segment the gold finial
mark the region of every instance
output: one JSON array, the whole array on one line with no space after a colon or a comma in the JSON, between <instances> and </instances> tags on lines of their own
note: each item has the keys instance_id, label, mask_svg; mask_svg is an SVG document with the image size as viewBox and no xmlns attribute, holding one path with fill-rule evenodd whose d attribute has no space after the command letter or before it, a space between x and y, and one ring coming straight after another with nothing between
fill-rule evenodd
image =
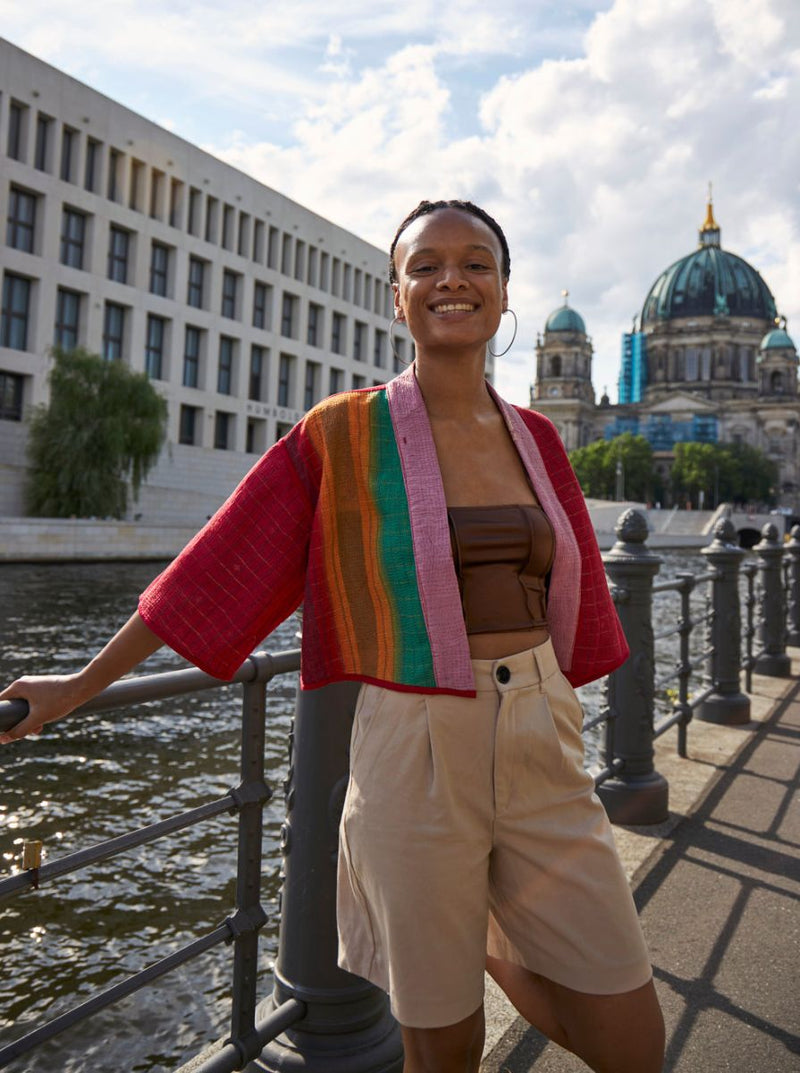
<instances>
[{"instance_id":1,"label":"gold finial","mask_svg":"<svg viewBox=\"0 0 800 1073\"><path fill-rule=\"evenodd\" d=\"M568 306L568 301L569 293L568 289L562 289L561 295L564 300L564 307Z\"/></svg>"},{"instance_id":2,"label":"gold finial","mask_svg":"<svg viewBox=\"0 0 800 1073\"><path fill-rule=\"evenodd\" d=\"M713 211L712 182L708 183L708 196L706 218L700 230L703 232L714 230L720 230L714 218Z\"/></svg>"}]
</instances>

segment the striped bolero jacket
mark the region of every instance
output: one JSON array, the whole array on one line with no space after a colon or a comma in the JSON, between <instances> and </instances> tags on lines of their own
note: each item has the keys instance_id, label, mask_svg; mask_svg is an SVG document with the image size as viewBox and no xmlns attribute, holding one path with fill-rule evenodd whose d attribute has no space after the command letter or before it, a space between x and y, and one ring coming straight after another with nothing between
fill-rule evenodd
<instances>
[{"instance_id":1,"label":"striped bolero jacket","mask_svg":"<svg viewBox=\"0 0 800 1073\"><path fill-rule=\"evenodd\" d=\"M474 696L474 682L449 536L444 492L428 417L412 366L386 385L339 394L322 401L260 459L210 521L140 597L139 611L147 625L178 653L217 678L229 678L267 634L304 603L301 684L307 689L346 679L366 681L401 690ZM575 687L610 672L627 658L628 649L611 597L585 501L554 425L541 414L507 404L490 388L539 500L555 531L556 548L549 586L548 624L560 668Z\"/></svg>"}]
</instances>

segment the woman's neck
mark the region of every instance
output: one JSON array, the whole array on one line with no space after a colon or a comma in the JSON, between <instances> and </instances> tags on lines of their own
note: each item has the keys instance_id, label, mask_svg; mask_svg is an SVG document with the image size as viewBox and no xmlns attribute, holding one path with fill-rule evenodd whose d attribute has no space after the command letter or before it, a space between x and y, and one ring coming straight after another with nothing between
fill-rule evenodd
<instances>
[{"instance_id":1,"label":"woman's neck","mask_svg":"<svg viewBox=\"0 0 800 1073\"><path fill-rule=\"evenodd\" d=\"M496 410L495 406L486 386L483 356L471 360L456 358L452 361L426 360L424 355L418 354L415 363L415 374L430 418L447 418L452 419L472 417Z\"/></svg>"}]
</instances>

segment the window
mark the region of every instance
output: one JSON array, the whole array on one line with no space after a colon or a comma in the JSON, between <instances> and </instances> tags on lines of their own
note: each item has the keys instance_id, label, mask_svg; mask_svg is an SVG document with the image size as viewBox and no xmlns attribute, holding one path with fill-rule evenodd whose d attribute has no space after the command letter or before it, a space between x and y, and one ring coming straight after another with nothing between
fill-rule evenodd
<instances>
[{"instance_id":1,"label":"window","mask_svg":"<svg viewBox=\"0 0 800 1073\"><path fill-rule=\"evenodd\" d=\"M206 216L204 234L205 241L215 243L217 239L218 223L218 213L219 205L218 200L209 196L206 202Z\"/></svg>"},{"instance_id":2,"label":"window","mask_svg":"<svg viewBox=\"0 0 800 1073\"><path fill-rule=\"evenodd\" d=\"M145 164L141 161L131 159L128 198L129 209L140 212L143 211L144 197L145 173Z\"/></svg>"},{"instance_id":3,"label":"window","mask_svg":"<svg viewBox=\"0 0 800 1073\"><path fill-rule=\"evenodd\" d=\"M297 281L303 281L305 270L305 244L302 240L297 240L295 254L295 267L294 276Z\"/></svg>"},{"instance_id":4,"label":"window","mask_svg":"<svg viewBox=\"0 0 800 1073\"><path fill-rule=\"evenodd\" d=\"M317 287L318 257L318 249L313 245L309 247L308 259L307 282L310 286Z\"/></svg>"},{"instance_id":5,"label":"window","mask_svg":"<svg viewBox=\"0 0 800 1073\"><path fill-rule=\"evenodd\" d=\"M320 253L320 265L319 288L324 291L328 291L329 261L329 255L325 252Z\"/></svg>"},{"instance_id":6,"label":"window","mask_svg":"<svg viewBox=\"0 0 800 1073\"><path fill-rule=\"evenodd\" d=\"M267 263L269 268L274 269L277 267L278 245L279 232L277 228L270 226L268 236L268 242Z\"/></svg>"},{"instance_id":7,"label":"window","mask_svg":"<svg viewBox=\"0 0 800 1073\"><path fill-rule=\"evenodd\" d=\"M238 282L239 278L237 274L227 269L223 271L222 292L221 315L235 320L237 314Z\"/></svg>"},{"instance_id":8,"label":"window","mask_svg":"<svg viewBox=\"0 0 800 1073\"><path fill-rule=\"evenodd\" d=\"M282 301L281 334L288 338L294 338L295 336L297 299L290 294L284 293Z\"/></svg>"},{"instance_id":9,"label":"window","mask_svg":"<svg viewBox=\"0 0 800 1073\"><path fill-rule=\"evenodd\" d=\"M7 145L7 155L13 159L23 162L25 146L25 124L27 107L15 101L11 101L9 111L9 125Z\"/></svg>"},{"instance_id":10,"label":"window","mask_svg":"<svg viewBox=\"0 0 800 1073\"><path fill-rule=\"evenodd\" d=\"M87 140L85 164L84 177L84 188L89 192L96 192L98 181L98 165L100 158L101 143L91 138Z\"/></svg>"},{"instance_id":11,"label":"window","mask_svg":"<svg viewBox=\"0 0 800 1073\"><path fill-rule=\"evenodd\" d=\"M256 282L254 286L253 315L253 326L257 328L266 329L271 328L271 314L272 288L267 284Z\"/></svg>"},{"instance_id":12,"label":"window","mask_svg":"<svg viewBox=\"0 0 800 1073\"><path fill-rule=\"evenodd\" d=\"M230 448L230 441L232 437L233 415L229 413L221 411L217 411L215 415L214 448L217 449L226 450Z\"/></svg>"},{"instance_id":13,"label":"window","mask_svg":"<svg viewBox=\"0 0 800 1073\"><path fill-rule=\"evenodd\" d=\"M363 389L366 385L366 378L362 375L354 374L352 380L352 386L354 390Z\"/></svg>"},{"instance_id":14,"label":"window","mask_svg":"<svg viewBox=\"0 0 800 1073\"><path fill-rule=\"evenodd\" d=\"M255 220L253 230L252 256L252 260L257 263L264 263L265 226L263 222L259 220Z\"/></svg>"},{"instance_id":15,"label":"window","mask_svg":"<svg viewBox=\"0 0 800 1073\"><path fill-rule=\"evenodd\" d=\"M375 366L381 368L385 368L386 354L386 333L380 329L376 329L375 333L373 358Z\"/></svg>"},{"instance_id":16,"label":"window","mask_svg":"<svg viewBox=\"0 0 800 1073\"><path fill-rule=\"evenodd\" d=\"M344 277L343 296L346 301L351 301L352 268L349 264L345 263L344 268Z\"/></svg>"},{"instance_id":17,"label":"window","mask_svg":"<svg viewBox=\"0 0 800 1073\"><path fill-rule=\"evenodd\" d=\"M344 323L345 319L342 314L333 313L332 318L331 348L333 352L339 354L343 353L344 333Z\"/></svg>"},{"instance_id":18,"label":"window","mask_svg":"<svg viewBox=\"0 0 800 1073\"><path fill-rule=\"evenodd\" d=\"M200 411L198 407L186 405L181 405L180 409L179 426L179 443L189 445L194 445L197 441L198 422L197 418Z\"/></svg>"},{"instance_id":19,"label":"window","mask_svg":"<svg viewBox=\"0 0 800 1073\"><path fill-rule=\"evenodd\" d=\"M320 364L308 361L306 365L304 396L304 409L309 410L314 406L317 400L317 396L320 370Z\"/></svg>"},{"instance_id":20,"label":"window","mask_svg":"<svg viewBox=\"0 0 800 1073\"><path fill-rule=\"evenodd\" d=\"M10 190L6 239L7 245L27 253L33 253L34 245L37 196L31 193L12 186Z\"/></svg>"},{"instance_id":21,"label":"window","mask_svg":"<svg viewBox=\"0 0 800 1073\"><path fill-rule=\"evenodd\" d=\"M112 201L118 201L120 198L120 172L122 164L122 154L118 150L111 148L109 154L109 165L107 195L108 199Z\"/></svg>"},{"instance_id":22,"label":"window","mask_svg":"<svg viewBox=\"0 0 800 1073\"><path fill-rule=\"evenodd\" d=\"M72 209L65 207L63 211L60 241L60 257L61 263L67 266L79 269L84 268L83 261L86 231L86 218L84 214Z\"/></svg>"},{"instance_id":23,"label":"window","mask_svg":"<svg viewBox=\"0 0 800 1073\"><path fill-rule=\"evenodd\" d=\"M197 388L199 384L199 373L201 338L201 330L192 326L187 326L185 330L185 337L183 371L182 384L187 387Z\"/></svg>"},{"instance_id":24,"label":"window","mask_svg":"<svg viewBox=\"0 0 800 1073\"><path fill-rule=\"evenodd\" d=\"M27 349L31 288L31 280L7 272L4 276L2 298L2 312L0 322L0 346L23 351Z\"/></svg>"},{"instance_id":25,"label":"window","mask_svg":"<svg viewBox=\"0 0 800 1073\"><path fill-rule=\"evenodd\" d=\"M162 220L164 215L164 195L166 178L165 173L154 168L151 171L149 215L154 219Z\"/></svg>"},{"instance_id":26,"label":"window","mask_svg":"<svg viewBox=\"0 0 800 1073\"><path fill-rule=\"evenodd\" d=\"M247 422L246 435L246 449L247 453L262 453L266 448L266 421L262 419L249 418Z\"/></svg>"},{"instance_id":27,"label":"window","mask_svg":"<svg viewBox=\"0 0 800 1073\"><path fill-rule=\"evenodd\" d=\"M280 357L279 367L278 390L278 406L287 407L291 406L291 401L293 393L292 386L294 358L290 355L282 354Z\"/></svg>"},{"instance_id":28,"label":"window","mask_svg":"<svg viewBox=\"0 0 800 1073\"><path fill-rule=\"evenodd\" d=\"M109 279L121 283L127 283L128 269L128 262L130 247L130 233L112 225L110 229L107 274Z\"/></svg>"},{"instance_id":29,"label":"window","mask_svg":"<svg viewBox=\"0 0 800 1073\"><path fill-rule=\"evenodd\" d=\"M353 358L358 361L364 361L365 350L366 325L361 322L356 321L354 326L353 347Z\"/></svg>"},{"instance_id":30,"label":"window","mask_svg":"<svg viewBox=\"0 0 800 1073\"><path fill-rule=\"evenodd\" d=\"M57 294L56 319L53 344L67 351L77 347L79 339L81 297L79 293L59 287Z\"/></svg>"},{"instance_id":31,"label":"window","mask_svg":"<svg viewBox=\"0 0 800 1073\"><path fill-rule=\"evenodd\" d=\"M233 250L233 238L235 211L233 206L225 204L223 208L222 241L222 245L225 250Z\"/></svg>"},{"instance_id":32,"label":"window","mask_svg":"<svg viewBox=\"0 0 800 1073\"><path fill-rule=\"evenodd\" d=\"M125 320L125 307L111 302L106 302L105 306L102 354L105 360L121 360L123 356Z\"/></svg>"},{"instance_id":33,"label":"window","mask_svg":"<svg viewBox=\"0 0 800 1073\"><path fill-rule=\"evenodd\" d=\"M322 318L322 307L314 303L310 303L308 311L307 343L315 347L320 345L321 328Z\"/></svg>"},{"instance_id":34,"label":"window","mask_svg":"<svg viewBox=\"0 0 800 1073\"><path fill-rule=\"evenodd\" d=\"M172 177L170 184L169 223L172 227L179 228L182 226L184 191L184 183Z\"/></svg>"},{"instance_id":35,"label":"window","mask_svg":"<svg viewBox=\"0 0 800 1073\"><path fill-rule=\"evenodd\" d=\"M74 169L76 152L78 141L78 132L64 125L62 133L61 155L60 168L60 179L67 182L72 182Z\"/></svg>"},{"instance_id":36,"label":"window","mask_svg":"<svg viewBox=\"0 0 800 1073\"><path fill-rule=\"evenodd\" d=\"M155 295L166 297L168 292L168 275L170 248L153 240L151 251L150 274L150 292Z\"/></svg>"},{"instance_id":37,"label":"window","mask_svg":"<svg viewBox=\"0 0 800 1073\"><path fill-rule=\"evenodd\" d=\"M220 340L219 353L217 387L218 393L228 395L232 393L234 346L234 341L231 337L221 336Z\"/></svg>"},{"instance_id":38,"label":"window","mask_svg":"<svg viewBox=\"0 0 800 1073\"><path fill-rule=\"evenodd\" d=\"M292 243L292 239L290 235L284 234L282 238L281 267L281 273L287 276L291 275L291 265Z\"/></svg>"},{"instance_id":39,"label":"window","mask_svg":"<svg viewBox=\"0 0 800 1073\"><path fill-rule=\"evenodd\" d=\"M343 370L331 367L329 375L329 393L334 394L342 390L343 386L344 378Z\"/></svg>"},{"instance_id":40,"label":"window","mask_svg":"<svg viewBox=\"0 0 800 1073\"><path fill-rule=\"evenodd\" d=\"M242 212L239 215L237 245L237 253L243 257L247 256L247 252L249 243L250 225L250 215Z\"/></svg>"},{"instance_id":41,"label":"window","mask_svg":"<svg viewBox=\"0 0 800 1073\"><path fill-rule=\"evenodd\" d=\"M45 171L49 170L50 133L52 124L52 119L41 113L37 114L34 166L38 171Z\"/></svg>"},{"instance_id":42,"label":"window","mask_svg":"<svg viewBox=\"0 0 800 1073\"><path fill-rule=\"evenodd\" d=\"M23 376L4 372L0 372L0 420L6 420L21 421L22 416L23 384L24 380Z\"/></svg>"},{"instance_id":43,"label":"window","mask_svg":"<svg viewBox=\"0 0 800 1073\"><path fill-rule=\"evenodd\" d=\"M199 232L202 206L202 190L192 187L189 192L189 204L188 227L189 233L195 236L199 236Z\"/></svg>"},{"instance_id":44,"label":"window","mask_svg":"<svg viewBox=\"0 0 800 1073\"><path fill-rule=\"evenodd\" d=\"M264 401L263 390L266 380L267 351L264 347L254 344L251 347L248 393L248 399L255 401Z\"/></svg>"},{"instance_id":45,"label":"window","mask_svg":"<svg viewBox=\"0 0 800 1073\"><path fill-rule=\"evenodd\" d=\"M147 320L147 331L145 353L145 370L148 378L160 380L164 378L162 374L163 366L166 321L161 317L149 314Z\"/></svg>"},{"instance_id":46,"label":"window","mask_svg":"<svg viewBox=\"0 0 800 1073\"><path fill-rule=\"evenodd\" d=\"M190 257L189 265L187 303L196 308L204 308L204 296L205 262L195 257Z\"/></svg>"}]
</instances>

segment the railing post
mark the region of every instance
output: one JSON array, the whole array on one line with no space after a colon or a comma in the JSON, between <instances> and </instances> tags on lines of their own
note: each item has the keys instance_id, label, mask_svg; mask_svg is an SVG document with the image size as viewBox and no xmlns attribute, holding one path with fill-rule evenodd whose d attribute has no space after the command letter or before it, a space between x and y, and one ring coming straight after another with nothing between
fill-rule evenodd
<instances>
[{"instance_id":1,"label":"railing post","mask_svg":"<svg viewBox=\"0 0 800 1073\"><path fill-rule=\"evenodd\" d=\"M668 813L668 785L666 779L655 770L653 740L654 712L654 648L652 618L652 586L663 560L646 548L647 524L644 516L636 510L627 510L618 519L615 530L618 539L611 551L603 556L606 571L613 585L627 593L618 608L623 629L631 649L631 656L611 677L609 685L609 705L614 723L614 755L623 761L623 767L618 776L606 780L597 790L612 822L626 824L651 824L666 820Z\"/></svg>"},{"instance_id":2,"label":"railing post","mask_svg":"<svg viewBox=\"0 0 800 1073\"><path fill-rule=\"evenodd\" d=\"M259 1009L259 1020L291 997L307 1003L307 1015L265 1047L258 1059L246 1066L247 1071L323 1073L400 1073L403 1059L400 1031L389 1010L387 996L375 986L337 967L336 884L339 821L349 773L349 746L354 708L359 688L358 683L339 683L310 691L298 691L289 772L286 785L286 819L282 829L284 877L281 899L281 924L273 994Z\"/></svg>"},{"instance_id":3,"label":"railing post","mask_svg":"<svg viewBox=\"0 0 800 1073\"><path fill-rule=\"evenodd\" d=\"M791 661L785 650L785 603L782 574L783 542L779 537L777 527L771 523L766 523L761 531L762 539L753 549L757 556L758 568L758 580L759 618L757 631L760 653L755 660L754 669L757 673L770 676L789 677L791 668Z\"/></svg>"},{"instance_id":4,"label":"railing post","mask_svg":"<svg viewBox=\"0 0 800 1073\"><path fill-rule=\"evenodd\" d=\"M787 595L787 634L786 641L787 645L795 647L800 646L800 526L796 525L791 528L791 538L784 548L789 560L789 581Z\"/></svg>"},{"instance_id":5,"label":"railing post","mask_svg":"<svg viewBox=\"0 0 800 1073\"><path fill-rule=\"evenodd\" d=\"M739 567L746 553L736 543L736 530L730 519L722 519L714 526L712 543L700 551L718 575L712 583L713 618L708 632L712 650L710 664L704 676L704 684L712 686L714 691L696 708L695 717L706 722L728 725L740 725L750 721L750 700L740 689L741 664L741 613L739 593Z\"/></svg>"}]
</instances>

